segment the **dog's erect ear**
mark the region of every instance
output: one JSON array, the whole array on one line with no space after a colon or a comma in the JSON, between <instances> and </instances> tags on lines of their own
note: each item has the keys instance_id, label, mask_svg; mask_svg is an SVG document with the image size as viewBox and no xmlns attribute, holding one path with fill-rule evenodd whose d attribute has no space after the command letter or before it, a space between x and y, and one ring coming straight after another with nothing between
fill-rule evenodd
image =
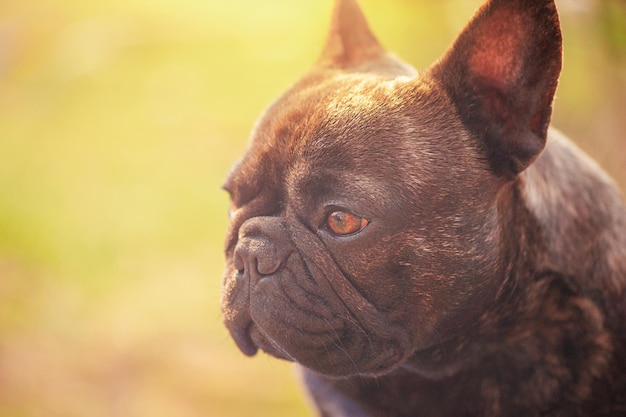
<instances>
[{"instance_id":1,"label":"dog's erect ear","mask_svg":"<svg viewBox=\"0 0 626 417\"><path fill-rule=\"evenodd\" d=\"M335 0L335 4L330 31L325 47L318 63L318 66L344 69L355 68L372 61L378 60L386 55L386 51L379 43L371 31L363 14L356 0Z\"/></svg>"},{"instance_id":2,"label":"dog's erect ear","mask_svg":"<svg viewBox=\"0 0 626 417\"><path fill-rule=\"evenodd\" d=\"M553 0L491 0L481 8L442 59L431 68L432 75L441 82L454 102L463 121L473 134L481 140L490 162L495 171L506 176L516 175L527 167L543 149L551 116L553 99L561 66L562 57L560 28L556 7Z\"/></svg>"}]
</instances>

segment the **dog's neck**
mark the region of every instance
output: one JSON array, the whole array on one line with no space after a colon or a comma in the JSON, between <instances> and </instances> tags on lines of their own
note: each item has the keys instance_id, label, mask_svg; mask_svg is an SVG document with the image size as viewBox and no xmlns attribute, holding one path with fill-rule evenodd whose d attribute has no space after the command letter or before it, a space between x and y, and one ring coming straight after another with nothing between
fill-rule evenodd
<instances>
[{"instance_id":1,"label":"dog's neck","mask_svg":"<svg viewBox=\"0 0 626 417\"><path fill-rule=\"evenodd\" d=\"M619 191L606 174L557 131L551 131L547 147L540 157L518 179L504 188L499 211L501 242L514 242L514 246L503 246L501 255L503 276L501 280L502 286L478 323L489 323L506 334L508 327L524 327L516 315L507 312L528 310L545 326L559 328L560 324L533 304L540 300L562 296L573 301L562 303L563 310L552 314L572 315L572 305L583 299L588 300L590 310L601 309L609 321L602 323L580 323L581 328L585 326L601 333L603 326L612 327L621 322L620 317L613 317L604 304L608 300L613 300L615 305L624 305L625 289L617 277L626 274L626 217ZM418 353L403 367L429 379L441 380L481 363L487 351L494 355L488 341L490 329L477 327L463 336L446 341L439 345ZM529 335L546 327L529 322L526 330ZM502 310L501 306L515 303L518 309ZM566 241L558 236L571 236Z\"/></svg>"}]
</instances>

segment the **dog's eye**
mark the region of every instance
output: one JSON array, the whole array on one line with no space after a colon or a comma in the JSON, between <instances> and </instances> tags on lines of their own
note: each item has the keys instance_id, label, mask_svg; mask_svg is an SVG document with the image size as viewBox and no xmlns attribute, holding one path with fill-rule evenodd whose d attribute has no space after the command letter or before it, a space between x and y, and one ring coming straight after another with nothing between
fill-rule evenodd
<instances>
[{"instance_id":1,"label":"dog's eye","mask_svg":"<svg viewBox=\"0 0 626 417\"><path fill-rule=\"evenodd\" d=\"M341 211L332 211L327 218L327 226L332 233L338 236L345 236L354 234L359 232L365 228L369 222L368 220L352 213Z\"/></svg>"}]
</instances>

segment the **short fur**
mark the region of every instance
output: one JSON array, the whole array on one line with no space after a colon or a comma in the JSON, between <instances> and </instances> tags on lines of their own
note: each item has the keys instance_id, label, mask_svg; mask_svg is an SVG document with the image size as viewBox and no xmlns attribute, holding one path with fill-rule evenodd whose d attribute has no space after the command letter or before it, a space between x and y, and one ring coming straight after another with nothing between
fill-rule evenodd
<instances>
[{"instance_id":1,"label":"short fur","mask_svg":"<svg viewBox=\"0 0 626 417\"><path fill-rule=\"evenodd\" d=\"M254 129L249 149L225 182L233 204L227 239L222 301L224 321L241 350L251 356L259 350L300 364L311 397L321 416L418 416L422 417L487 416L525 417L626 416L626 205L617 187L594 163L549 124L561 63L561 37L556 7L552 0L490 0L482 7L440 61L421 74L385 51L372 34L355 0L337 0L330 32L323 54L314 69L270 106ZM329 214L338 211L366 219L366 227L342 237L329 226Z\"/></svg>"}]
</instances>

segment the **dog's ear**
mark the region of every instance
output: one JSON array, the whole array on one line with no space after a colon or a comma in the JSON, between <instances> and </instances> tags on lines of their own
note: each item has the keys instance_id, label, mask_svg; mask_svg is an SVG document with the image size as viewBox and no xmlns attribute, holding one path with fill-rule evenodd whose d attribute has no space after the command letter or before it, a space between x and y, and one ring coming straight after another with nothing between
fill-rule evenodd
<instances>
[{"instance_id":1,"label":"dog's ear","mask_svg":"<svg viewBox=\"0 0 626 417\"><path fill-rule=\"evenodd\" d=\"M455 104L460 115L469 130L482 141L482 145L494 170L502 175L513 176L525 169L543 149L551 116L553 99L561 67L562 56L560 27L556 7L553 0L489 0L477 13L441 60L431 68L431 74L441 82Z\"/></svg>"},{"instance_id":2,"label":"dog's ear","mask_svg":"<svg viewBox=\"0 0 626 417\"><path fill-rule=\"evenodd\" d=\"M386 51L379 43L369 28L368 24L356 0L335 0L335 4L328 38L322 54L318 62L318 66L345 69L356 68L369 62L378 60L386 55Z\"/></svg>"}]
</instances>

